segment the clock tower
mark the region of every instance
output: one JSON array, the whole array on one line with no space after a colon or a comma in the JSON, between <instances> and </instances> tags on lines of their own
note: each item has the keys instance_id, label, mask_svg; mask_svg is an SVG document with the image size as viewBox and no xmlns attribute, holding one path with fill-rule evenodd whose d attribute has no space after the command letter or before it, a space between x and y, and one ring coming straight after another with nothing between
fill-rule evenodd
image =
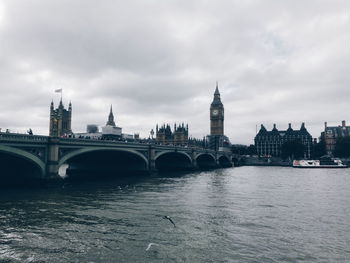
<instances>
[{"instance_id":1,"label":"clock tower","mask_svg":"<svg viewBox=\"0 0 350 263\"><path fill-rule=\"evenodd\" d=\"M214 94L214 98L211 104L210 109L210 135L217 135L221 136L224 135L224 107L221 101L218 87L218 83L216 83L216 89Z\"/></svg>"}]
</instances>

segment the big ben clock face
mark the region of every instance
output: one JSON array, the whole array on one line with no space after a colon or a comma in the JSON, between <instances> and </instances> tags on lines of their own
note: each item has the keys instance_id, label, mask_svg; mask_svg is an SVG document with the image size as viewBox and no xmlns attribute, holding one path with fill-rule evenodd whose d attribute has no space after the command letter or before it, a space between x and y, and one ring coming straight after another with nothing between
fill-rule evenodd
<instances>
[{"instance_id":1,"label":"big ben clock face","mask_svg":"<svg viewBox=\"0 0 350 263\"><path fill-rule=\"evenodd\" d=\"M217 110L213 110L212 114L215 116L217 116L219 113L219 111Z\"/></svg>"}]
</instances>

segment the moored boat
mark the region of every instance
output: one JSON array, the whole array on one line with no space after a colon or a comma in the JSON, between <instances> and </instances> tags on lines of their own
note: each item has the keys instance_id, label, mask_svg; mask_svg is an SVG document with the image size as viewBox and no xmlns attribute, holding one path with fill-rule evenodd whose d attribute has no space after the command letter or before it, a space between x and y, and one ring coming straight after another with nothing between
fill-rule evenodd
<instances>
[{"instance_id":1,"label":"moored boat","mask_svg":"<svg viewBox=\"0 0 350 263\"><path fill-rule=\"evenodd\" d=\"M324 158L320 158L320 160L294 160L293 163L293 167L296 168L348 168L348 166L342 163L343 162L339 159L334 159L327 157L322 157Z\"/></svg>"}]
</instances>

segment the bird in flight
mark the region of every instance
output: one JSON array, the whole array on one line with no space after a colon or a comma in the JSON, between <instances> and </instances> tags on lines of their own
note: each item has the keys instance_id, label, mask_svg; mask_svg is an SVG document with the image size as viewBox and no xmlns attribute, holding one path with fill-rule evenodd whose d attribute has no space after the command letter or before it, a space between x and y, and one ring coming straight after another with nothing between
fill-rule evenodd
<instances>
[{"instance_id":1,"label":"bird in flight","mask_svg":"<svg viewBox=\"0 0 350 263\"><path fill-rule=\"evenodd\" d=\"M151 247L153 245L158 245L155 243L149 243L147 248L146 249L147 252Z\"/></svg>"},{"instance_id":2,"label":"bird in flight","mask_svg":"<svg viewBox=\"0 0 350 263\"><path fill-rule=\"evenodd\" d=\"M173 225L175 228L176 226L173 220L168 216L164 216L161 218L169 220Z\"/></svg>"}]
</instances>

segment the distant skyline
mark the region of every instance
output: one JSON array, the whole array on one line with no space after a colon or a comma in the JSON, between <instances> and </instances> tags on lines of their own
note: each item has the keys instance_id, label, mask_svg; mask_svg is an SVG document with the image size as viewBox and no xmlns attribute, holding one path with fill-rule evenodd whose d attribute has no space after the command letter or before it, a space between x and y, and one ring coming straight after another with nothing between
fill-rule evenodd
<instances>
[{"instance_id":1,"label":"distant skyline","mask_svg":"<svg viewBox=\"0 0 350 263\"><path fill-rule=\"evenodd\" d=\"M84 132L87 124L104 125L107 120L111 103L117 125L122 127L124 133L140 133L141 137L148 137L150 130L158 124L189 123L189 136L200 138L210 133L209 109L217 80L225 110L225 133L234 144L252 144L256 130L262 123L269 131L275 122L278 129L285 130L291 122L294 129L299 129L303 121L313 137L319 137L325 122L332 126L340 125L342 120L350 122L350 75L348 71L350 63L350 2L335 0L284 1L272 0L173 1L137 0L126 1L54 0L0 0L0 124L3 131L7 128L23 133L31 127L35 134L49 134L49 108L52 98L57 107L61 95L55 89L63 89L63 102L67 108L70 100L73 105L72 130L76 132Z\"/></svg>"}]
</instances>

